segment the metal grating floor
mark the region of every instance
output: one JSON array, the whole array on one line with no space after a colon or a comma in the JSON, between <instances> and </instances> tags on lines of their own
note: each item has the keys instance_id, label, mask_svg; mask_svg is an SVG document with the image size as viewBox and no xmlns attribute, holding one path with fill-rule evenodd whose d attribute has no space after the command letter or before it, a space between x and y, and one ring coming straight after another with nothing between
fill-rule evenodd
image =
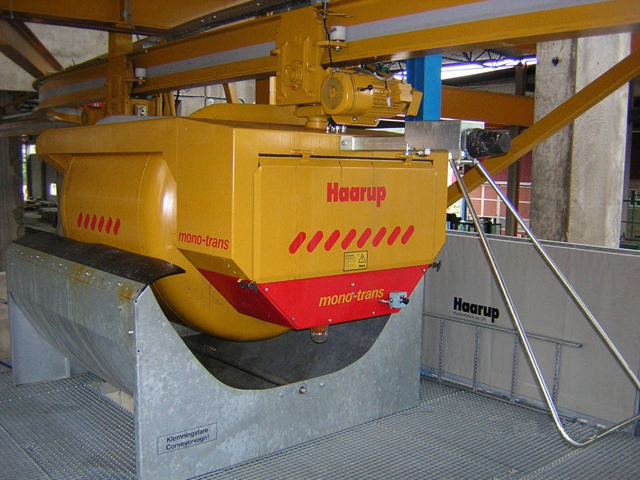
<instances>
[{"instance_id":1,"label":"metal grating floor","mask_svg":"<svg viewBox=\"0 0 640 480\"><path fill-rule=\"evenodd\" d=\"M135 479L135 450L133 417L131 413L121 408L98 392L92 385L101 380L97 377L87 374L52 382L13 387L10 370L0 373L0 479L5 480L19 480L62 479L66 480L109 479Z\"/></svg>"},{"instance_id":2,"label":"metal grating floor","mask_svg":"<svg viewBox=\"0 0 640 480\"><path fill-rule=\"evenodd\" d=\"M202 476L197 480L246 479L418 479L635 479L640 477L640 440L627 433L616 434L584 449L574 449L565 444L556 432L548 415L543 413L445 385L423 378L420 402L417 406L403 412L233 467ZM92 385L99 379L89 374L42 384L12 387L10 370L0 364L0 480L75 479L131 479L135 477L135 452L133 419L131 414L100 394ZM587 436L592 428L576 422L566 427L574 434Z\"/></svg>"}]
</instances>

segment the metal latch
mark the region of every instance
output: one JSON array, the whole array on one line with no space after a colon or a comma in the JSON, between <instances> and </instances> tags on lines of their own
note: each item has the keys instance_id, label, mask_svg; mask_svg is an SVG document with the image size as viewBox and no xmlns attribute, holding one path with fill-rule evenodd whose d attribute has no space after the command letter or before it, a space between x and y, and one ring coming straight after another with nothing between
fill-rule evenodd
<instances>
[{"instance_id":1,"label":"metal latch","mask_svg":"<svg viewBox=\"0 0 640 480\"><path fill-rule=\"evenodd\" d=\"M407 292L389 292L389 300L379 300L383 303L388 303L391 309L401 309L408 305L410 300L409 299Z\"/></svg>"}]
</instances>

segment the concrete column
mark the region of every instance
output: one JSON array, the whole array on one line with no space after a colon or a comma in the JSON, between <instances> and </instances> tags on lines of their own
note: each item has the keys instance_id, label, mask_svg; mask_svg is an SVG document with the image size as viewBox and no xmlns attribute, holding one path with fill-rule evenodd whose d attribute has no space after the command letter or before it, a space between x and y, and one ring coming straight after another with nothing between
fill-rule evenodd
<instances>
[{"instance_id":1,"label":"concrete column","mask_svg":"<svg viewBox=\"0 0 640 480\"><path fill-rule=\"evenodd\" d=\"M628 87L623 87L534 150L532 173L532 203L531 223L533 231L542 238L586 244L615 247L619 244L621 213L624 176L628 97ZM539 44L536 78L536 121L627 55L630 49L630 34L621 34Z\"/></svg>"},{"instance_id":2,"label":"concrete column","mask_svg":"<svg viewBox=\"0 0 640 480\"><path fill-rule=\"evenodd\" d=\"M618 247L620 241L622 206L624 185L627 136L628 86L625 85L576 120L573 131L573 155L571 173L569 240L574 243ZM630 53L630 34L616 35L578 39L577 44L578 60L576 74L576 86L579 90Z\"/></svg>"},{"instance_id":3,"label":"concrete column","mask_svg":"<svg viewBox=\"0 0 640 480\"><path fill-rule=\"evenodd\" d=\"M570 124L534 149L532 167L531 208L530 222L532 231L540 238L561 241L568 241L569 193L571 162L571 141L573 128ZM564 40L539 43L537 49L537 56L534 121L537 121L575 93L575 78L576 45L574 40Z\"/></svg>"}]
</instances>

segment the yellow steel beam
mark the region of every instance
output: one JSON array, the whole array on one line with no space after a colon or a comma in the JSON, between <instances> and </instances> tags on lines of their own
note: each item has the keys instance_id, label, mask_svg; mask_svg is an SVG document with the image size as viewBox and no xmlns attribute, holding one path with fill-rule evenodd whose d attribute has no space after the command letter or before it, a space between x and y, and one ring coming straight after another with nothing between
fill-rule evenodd
<instances>
[{"instance_id":1,"label":"yellow steel beam","mask_svg":"<svg viewBox=\"0 0 640 480\"><path fill-rule=\"evenodd\" d=\"M151 34L160 33L202 16L247 3L247 0L191 0L184 2L177 9L175 0L137 0L126 2L122 0L94 0L82 2L75 0L0 0L0 11L8 18L80 27L116 31L131 30ZM123 18L127 23L122 23Z\"/></svg>"},{"instance_id":2,"label":"yellow steel beam","mask_svg":"<svg viewBox=\"0 0 640 480\"><path fill-rule=\"evenodd\" d=\"M273 16L219 29L208 33L160 45L156 47L132 53L129 58L134 66L146 68L148 72L147 82L135 89L135 93L143 94L209 84L240 80L252 77L274 75L277 67L277 58L269 53L275 48L275 39L280 23L280 16Z\"/></svg>"},{"instance_id":3,"label":"yellow steel beam","mask_svg":"<svg viewBox=\"0 0 640 480\"><path fill-rule=\"evenodd\" d=\"M33 116L29 118L0 122L0 138L4 138L9 137L25 135L38 135L47 129L77 126L77 123L72 123L64 121L52 121L51 119L38 116Z\"/></svg>"},{"instance_id":4,"label":"yellow steel beam","mask_svg":"<svg viewBox=\"0 0 640 480\"><path fill-rule=\"evenodd\" d=\"M259 104L269 105L270 104L275 105L275 77L267 77L267 78L256 79L256 85L255 89L256 97L256 103Z\"/></svg>"},{"instance_id":5,"label":"yellow steel beam","mask_svg":"<svg viewBox=\"0 0 640 480\"><path fill-rule=\"evenodd\" d=\"M494 174L500 172L523 156L547 138L555 133L612 93L617 89L640 75L640 49L636 49L633 53L617 64L531 126L512 140L510 152L505 155L489 158L483 164L489 173ZM463 176L467 189L472 190L484 182L484 178L475 167ZM457 183L449 186L448 195L448 205L452 204L461 198L462 194Z\"/></svg>"},{"instance_id":6,"label":"yellow steel beam","mask_svg":"<svg viewBox=\"0 0 640 480\"><path fill-rule=\"evenodd\" d=\"M514 8L534 12L515 14L504 6L504 2L451 0L393 2L389 0L342 0L330 3L329 25L348 24L346 47L331 53L335 64L358 64L368 60L403 58L447 50L458 50L478 46L512 46L543 39L567 37L610 31L630 30L640 27L640 11L637 7L637 0L616 0L593 2L557 1L571 6L556 8L545 6L534 0L514 2ZM127 57L133 66L147 68L148 78L142 85L134 87L133 94L144 95L194 86L275 75L279 59L271 54L284 16L298 14L294 11L242 23L132 53ZM46 104L61 105L55 90L74 92L85 100L84 84L74 78L82 70L76 70L74 74L46 79L38 88ZM331 61L326 51L322 62L326 65ZM395 17L389 18L390 10L395 12Z\"/></svg>"},{"instance_id":7,"label":"yellow steel beam","mask_svg":"<svg viewBox=\"0 0 640 480\"><path fill-rule=\"evenodd\" d=\"M208 15L214 17L217 12L243 7L242 12L258 11L266 3L246 0L191 0L184 2L177 9L175 0L138 0L126 2L122 0L93 0L85 2L74 0L0 0L0 12L13 19L82 27L105 29L117 31L136 28L146 31L159 33ZM429 0L428 5L418 6L413 2L403 2L387 3L383 12L368 15L366 2L349 0L345 1L330 2L331 7L351 14L356 10L361 18L374 20L381 18L382 13L386 16L398 16L427 8L431 10L476 2L481 0ZM283 2L270 2L276 6ZM126 24L122 24L123 18L127 20ZM349 4L354 3L355 7Z\"/></svg>"},{"instance_id":8,"label":"yellow steel beam","mask_svg":"<svg viewBox=\"0 0 640 480\"><path fill-rule=\"evenodd\" d=\"M237 89L235 83L223 83L223 89L225 94L225 98L228 103L239 103L239 99Z\"/></svg>"},{"instance_id":9,"label":"yellow steel beam","mask_svg":"<svg viewBox=\"0 0 640 480\"><path fill-rule=\"evenodd\" d=\"M109 37L108 63L107 70L108 80L106 85L107 89L107 97L105 101L104 109L105 115L124 115L131 114L130 109L130 94L132 86L133 72L126 55L133 50L131 34L110 32Z\"/></svg>"},{"instance_id":10,"label":"yellow steel beam","mask_svg":"<svg viewBox=\"0 0 640 480\"><path fill-rule=\"evenodd\" d=\"M442 86L442 118L449 118L481 121L493 124L528 127L533 123L534 99L530 97L519 96L453 87Z\"/></svg>"},{"instance_id":11,"label":"yellow steel beam","mask_svg":"<svg viewBox=\"0 0 640 480\"><path fill-rule=\"evenodd\" d=\"M490 5L485 0L431 0L427 1L413 0L396 1L378 0L333 0L327 5L330 13L328 23L350 26L378 21L395 17L402 17L427 11L434 12L441 10L478 4L481 8L490 9ZM482 4L487 5L482 8Z\"/></svg>"},{"instance_id":12,"label":"yellow steel beam","mask_svg":"<svg viewBox=\"0 0 640 480\"><path fill-rule=\"evenodd\" d=\"M0 51L3 53L33 77L39 78L52 73L64 69L55 58L37 38L26 25L19 21L9 22L5 20L0 20Z\"/></svg>"},{"instance_id":13,"label":"yellow steel beam","mask_svg":"<svg viewBox=\"0 0 640 480\"><path fill-rule=\"evenodd\" d=\"M180 25L198 17L221 10L231 8L246 3L250 3L245 0L191 0L180 3L178 9L175 0L137 0L130 1L131 17L134 24L138 22L151 27L162 28L173 27Z\"/></svg>"},{"instance_id":14,"label":"yellow steel beam","mask_svg":"<svg viewBox=\"0 0 640 480\"><path fill-rule=\"evenodd\" d=\"M46 109L64 106L76 106L105 100L107 93L106 83L107 73L107 62L103 62L93 65L84 65L69 69L44 79L46 88L38 88L39 94L39 109Z\"/></svg>"},{"instance_id":15,"label":"yellow steel beam","mask_svg":"<svg viewBox=\"0 0 640 480\"><path fill-rule=\"evenodd\" d=\"M364 61L398 59L447 51L457 51L478 48L515 47L522 44L555 39L585 36L613 31L637 29L640 24L640 11L637 0L614 0L591 3L563 2L569 6L561 8L535 8L535 2L531 3L533 11L529 13L491 15L491 8L497 2L485 1L427 13L421 12L390 18L381 17L377 20L360 23L355 13L352 18L333 17L331 21L336 24L354 22L348 29L348 47L332 54L333 62L349 64ZM380 12L389 2L385 0L359 0L351 7L357 9L358 4L366 4L370 17L371 11ZM465 22L456 20L455 15L463 17L468 10L470 17L480 19ZM480 15L485 8L489 13L483 20ZM528 2L512 2L515 7ZM416 0L401 3L415 4Z\"/></svg>"},{"instance_id":16,"label":"yellow steel beam","mask_svg":"<svg viewBox=\"0 0 640 480\"><path fill-rule=\"evenodd\" d=\"M87 23L91 19L97 23L115 23L120 21L120 2L111 0L95 0L82 2L67 0L59 0L54 2L49 0L22 0L18 2L11 0L0 0L0 10L7 11L12 18L18 18L30 20L60 19L72 25L74 21L82 21Z\"/></svg>"}]
</instances>

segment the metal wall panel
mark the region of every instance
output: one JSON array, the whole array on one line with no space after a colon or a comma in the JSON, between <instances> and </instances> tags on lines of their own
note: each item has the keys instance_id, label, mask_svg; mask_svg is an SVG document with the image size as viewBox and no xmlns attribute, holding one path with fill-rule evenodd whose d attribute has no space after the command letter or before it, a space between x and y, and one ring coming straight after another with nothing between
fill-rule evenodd
<instances>
[{"instance_id":1,"label":"metal wall panel","mask_svg":"<svg viewBox=\"0 0 640 480\"><path fill-rule=\"evenodd\" d=\"M511 319L476 235L449 232L446 245L439 256L440 270L430 269L426 276L422 363L423 370L435 376L538 405L542 403L542 398L512 328ZM621 420L637 412L638 398L635 389L595 334L571 299L527 240L493 237L490 242L525 327L546 380L562 412L608 423ZM640 366L640 297L638 290L640 275L640 255L632 251L543 242L551 256L594 314L634 370ZM498 318L485 317L485 307L499 309ZM472 305L482 305L480 315Z\"/></svg>"}]
</instances>

